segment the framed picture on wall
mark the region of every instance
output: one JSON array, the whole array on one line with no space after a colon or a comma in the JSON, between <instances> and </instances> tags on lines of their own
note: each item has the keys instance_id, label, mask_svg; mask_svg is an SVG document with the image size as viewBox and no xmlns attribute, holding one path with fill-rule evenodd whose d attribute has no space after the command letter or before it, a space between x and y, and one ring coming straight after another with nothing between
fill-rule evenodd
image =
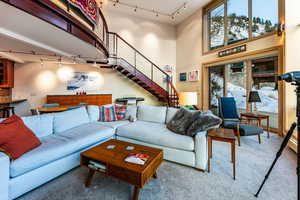
<instances>
[{"instance_id":1,"label":"framed picture on wall","mask_svg":"<svg viewBox=\"0 0 300 200\"><path fill-rule=\"evenodd\" d=\"M188 73L188 81L192 82L199 81L199 71L197 70L189 72Z\"/></svg>"},{"instance_id":2,"label":"framed picture on wall","mask_svg":"<svg viewBox=\"0 0 300 200\"><path fill-rule=\"evenodd\" d=\"M186 82L187 80L187 72L182 72L180 73L179 74L179 81L182 82Z\"/></svg>"}]
</instances>

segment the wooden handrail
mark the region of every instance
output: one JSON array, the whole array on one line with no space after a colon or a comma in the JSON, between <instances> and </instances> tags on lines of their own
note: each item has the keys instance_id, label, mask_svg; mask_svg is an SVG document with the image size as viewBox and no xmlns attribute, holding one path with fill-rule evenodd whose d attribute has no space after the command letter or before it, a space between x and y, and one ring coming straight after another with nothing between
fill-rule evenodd
<instances>
[{"instance_id":1,"label":"wooden handrail","mask_svg":"<svg viewBox=\"0 0 300 200\"><path fill-rule=\"evenodd\" d=\"M116 36L120 39L127 45L135 51L145 59L151 64L159 70L165 75L168 77L169 77L169 75L159 67L150 60L150 59L143 55L143 54L130 44L118 34L113 32L108 32L108 33Z\"/></svg>"}]
</instances>

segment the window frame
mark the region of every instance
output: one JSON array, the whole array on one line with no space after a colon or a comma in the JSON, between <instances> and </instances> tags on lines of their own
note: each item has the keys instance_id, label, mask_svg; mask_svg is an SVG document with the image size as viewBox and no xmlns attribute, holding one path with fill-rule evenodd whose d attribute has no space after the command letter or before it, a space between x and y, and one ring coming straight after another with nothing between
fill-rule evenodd
<instances>
[{"instance_id":1,"label":"window frame","mask_svg":"<svg viewBox=\"0 0 300 200\"><path fill-rule=\"evenodd\" d=\"M274 35L278 34L276 30L272 32L266 32L265 34L255 37L254 38L252 33L253 27L253 13L252 0L248 0L248 13L249 21L248 34L248 38L244 40L240 41L230 44L228 44L228 18L227 20L228 9L227 0L215 0L203 7L202 12L202 21L203 19L202 28L202 40L204 41L202 47L202 55L204 55L215 52L235 46L247 43L256 40L273 35ZM210 28L209 12L213 10L224 3L224 6L224 40L224 45L222 46L211 49L210 44L211 38L209 34L210 32L209 26ZM278 12L277 10L278 18L278 23L280 26L281 22L281 16L282 0L277 0L278 2Z\"/></svg>"}]
</instances>

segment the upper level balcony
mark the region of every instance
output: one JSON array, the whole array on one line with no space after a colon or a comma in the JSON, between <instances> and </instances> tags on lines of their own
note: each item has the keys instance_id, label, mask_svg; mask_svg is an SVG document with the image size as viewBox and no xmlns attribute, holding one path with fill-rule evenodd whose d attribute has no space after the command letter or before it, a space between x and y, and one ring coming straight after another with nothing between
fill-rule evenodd
<instances>
[{"instance_id":1,"label":"upper level balcony","mask_svg":"<svg viewBox=\"0 0 300 200\"><path fill-rule=\"evenodd\" d=\"M87 1L89 5L80 5L81 1L71 0L0 0L0 51L9 53L14 52L36 52L79 59L84 62L106 62L108 57L108 28L104 16L94 0Z\"/></svg>"}]
</instances>

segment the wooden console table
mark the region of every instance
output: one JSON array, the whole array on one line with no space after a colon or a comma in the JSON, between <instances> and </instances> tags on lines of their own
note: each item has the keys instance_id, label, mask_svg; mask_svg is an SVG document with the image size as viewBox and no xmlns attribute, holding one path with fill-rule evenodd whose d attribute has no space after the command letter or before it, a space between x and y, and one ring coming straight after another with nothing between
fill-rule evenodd
<instances>
[{"instance_id":1,"label":"wooden console table","mask_svg":"<svg viewBox=\"0 0 300 200\"><path fill-rule=\"evenodd\" d=\"M80 105L80 103L86 103L89 105L97 105L99 106L107 104L112 104L112 95L110 94L91 94L87 95L47 95L47 104L51 104L56 103L60 104L61 106L72 105Z\"/></svg>"}]
</instances>

